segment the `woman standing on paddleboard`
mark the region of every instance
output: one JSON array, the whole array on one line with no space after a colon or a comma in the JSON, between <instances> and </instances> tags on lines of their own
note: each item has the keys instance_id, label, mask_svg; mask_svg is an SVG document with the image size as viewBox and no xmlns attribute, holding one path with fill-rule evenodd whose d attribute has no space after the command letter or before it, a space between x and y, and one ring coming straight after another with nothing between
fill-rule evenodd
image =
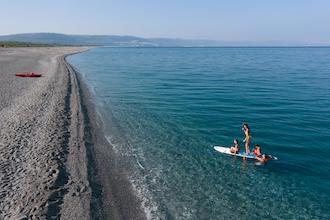
<instances>
[{"instance_id":1,"label":"woman standing on paddleboard","mask_svg":"<svg viewBox=\"0 0 330 220\"><path fill-rule=\"evenodd\" d=\"M248 125L249 124L244 123L242 129L245 135L245 139L242 141L245 142L246 155L247 154L251 153L250 152L250 147L249 149L251 137L250 130L250 129Z\"/></svg>"}]
</instances>

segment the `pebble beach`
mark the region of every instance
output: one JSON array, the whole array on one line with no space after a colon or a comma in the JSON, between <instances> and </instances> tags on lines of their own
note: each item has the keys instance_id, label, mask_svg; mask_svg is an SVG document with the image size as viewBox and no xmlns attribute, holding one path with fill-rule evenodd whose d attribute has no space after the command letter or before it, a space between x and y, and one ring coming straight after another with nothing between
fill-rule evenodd
<instances>
[{"instance_id":1,"label":"pebble beach","mask_svg":"<svg viewBox=\"0 0 330 220\"><path fill-rule=\"evenodd\" d=\"M77 90L76 79L70 66L64 61L65 55L84 51L88 48L51 48L10 48L0 49L0 152L0 219L90 219L90 188L87 177L87 165L81 124L82 116L78 109L80 104ZM16 72L37 72L43 75L39 78L22 78L14 76Z\"/></svg>"}]
</instances>

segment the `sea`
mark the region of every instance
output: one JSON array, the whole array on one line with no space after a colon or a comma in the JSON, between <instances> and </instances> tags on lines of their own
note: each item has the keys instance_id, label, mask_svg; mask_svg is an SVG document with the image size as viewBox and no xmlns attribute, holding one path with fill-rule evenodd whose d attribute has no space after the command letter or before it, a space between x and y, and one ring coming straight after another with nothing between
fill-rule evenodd
<instances>
[{"instance_id":1,"label":"sea","mask_svg":"<svg viewBox=\"0 0 330 220\"><path fill-rule=\"evenodd\" d=\"M129 155L134 158L130 180L149 219L330 219L330 48L322 47L277 47L181 48L128 48L100 47L66 58L79 72L92 93L94 103L104 124L104 135L118 155ZM261 145L263 153L275 155L278 159L264 164L220 153L214 150L213 145L231 146L236 137L244 150L244 135L241 129L243 123L249 123L252 138L251 149L256 144Z\"/></svg>"}]
</instances>

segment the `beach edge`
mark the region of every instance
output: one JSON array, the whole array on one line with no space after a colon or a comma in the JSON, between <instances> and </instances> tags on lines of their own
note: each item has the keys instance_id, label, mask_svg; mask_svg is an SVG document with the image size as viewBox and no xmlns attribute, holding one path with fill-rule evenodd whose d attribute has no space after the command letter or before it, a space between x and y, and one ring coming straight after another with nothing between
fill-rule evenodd
<instances>
[{"instance_id":1,"label":"beach edge","mask_svg":"<svg viewBox=\"0 0 330 220\"><path fill-rule=\"evenodd\" d=\"M83 135L83 146L85 149L87 173L90 190L90 214L91 219L147 219L141 206L141 202L134 191L126 173L121 164L120 160L110 144L106 139L103 129L103 122L96 111L96 106L93 100L93 96L79 71L71 64L67 61L67 57L77 54L77 53L63 55L63 61L67 67L68 71L72 76L72 80L76 89L77 102L79 103L79 116L81 123L79 128Z\"/></svg>"}]
</instances>

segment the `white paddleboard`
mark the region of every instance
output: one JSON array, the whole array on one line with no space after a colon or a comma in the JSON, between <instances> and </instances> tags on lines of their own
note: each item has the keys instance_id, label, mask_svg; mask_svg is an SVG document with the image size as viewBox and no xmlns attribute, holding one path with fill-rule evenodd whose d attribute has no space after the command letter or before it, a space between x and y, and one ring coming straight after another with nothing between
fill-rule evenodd
<instances>
[{"instance_id":1,"label":"white paddleboard","mask_svg":"<svg viewBox=\"0 0 330 220\"><path fill-rule=\"evenodd\" d=\"M214 146L214 149L219 152L225 154L227 154L240 157L244 157L250 159L256 159L256 156L255 155L251 153L252 154L245 154L245 152L240 152L237 154L232 153L230 152L230 148L222 146ZM270 159L277 160L277 157L275 157L271 155L267 155Z\"/></svg>"}]
</instances>

